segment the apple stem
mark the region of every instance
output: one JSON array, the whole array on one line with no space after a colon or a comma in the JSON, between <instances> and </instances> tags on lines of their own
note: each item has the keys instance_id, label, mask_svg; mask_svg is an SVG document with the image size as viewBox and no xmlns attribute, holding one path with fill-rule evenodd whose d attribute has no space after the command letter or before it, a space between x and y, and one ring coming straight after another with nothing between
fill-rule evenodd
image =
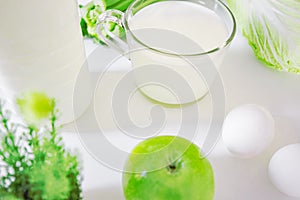
<instances>
[{"instance_id":1,"label":"apple stem","mask_svg":"<svg viewBox=\"0 0 300 200\"><path fill-rule=\"evenodd\" d=\"M167 166L167 170L171 173L172 173L176 170L176 166L175 163L172 163Z\"/></svg>"}]
</instances>

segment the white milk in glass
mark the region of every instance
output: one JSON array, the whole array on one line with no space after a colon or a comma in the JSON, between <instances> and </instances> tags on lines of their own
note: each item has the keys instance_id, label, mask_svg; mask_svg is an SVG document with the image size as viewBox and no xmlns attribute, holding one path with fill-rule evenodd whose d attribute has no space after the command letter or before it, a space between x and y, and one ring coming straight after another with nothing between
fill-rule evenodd
<instances>
[{"instance_id":1,"label":"white milk in glass","mask_svg":"<svg viewBox=\"0 0 300 200\"><path fill-rule=\"evenodd\" d=\"M10 0L1 2L0 13L0 22L1 26L0 37L0 88L2 91L5 99L13 101L18 96L25 92L34 91L46 92L50 96L56 98L59 109L62 115L61 119L62 123L71 121L78 116L73 116L73 91L77 89L76 86L77 77L80 71L85 80L80 84L84 84L82 93L81 106L77 108L77 114L82 113L89 104L88 91L90 86L88 70L84 67L85 57L84 46L79 23L78 8L77 0Z\"/></svg>"},{"instance_id":2,"label":"white milk in glass","mask_svg":"<svg viewBox=\"0 0 300 200\"><path fill-rule=\"evenodd\" d=\"M202 53L210 51L224 45L228 37L228 29L222 19L212 10L203 6L203 5L190 2L178 1L167 1L160 2L147 6L136 13L129 21L129 27L134 35L143 45L142 45L131 37L128 37L129 45L131 50L138 49L144 45L157 49L171 53L184 54L184 55ZM138 50L131 53L131 59L134 67L157 65L161 65L167 67L175 72L183 78L188 84L193 92L194 97L178 97L170 90L163 86L152 84L140 88L142 92L152 99L169 104L180 104L192 102L203 97L208 91L207 83L201 72L183 58L164 54L157 51L156 50ZM218 51L210 54L183 57L193 60L193 64L202 67L214 67L218 68L222 59L223 51ZM164 73L163 70L157 73ZM180 82L177 87L181 87ZM136 77L138 81L140 77ZM163 75L168 77L168 74Z\"/></svg>"}]
</instances>

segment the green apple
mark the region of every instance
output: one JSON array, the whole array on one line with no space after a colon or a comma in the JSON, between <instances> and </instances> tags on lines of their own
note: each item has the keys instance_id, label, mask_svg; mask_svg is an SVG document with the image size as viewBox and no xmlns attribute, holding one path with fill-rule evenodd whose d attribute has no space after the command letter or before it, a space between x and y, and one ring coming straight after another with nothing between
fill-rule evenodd
<instances>
[{"instance_id":1,"label":"green apple","mask_svg":"<svg viewBox=\"0 0 300 200\"><path fill-rule=\"evenodd\" d=\"M212 200L214 196L214 179L213 170L208 160L203 157L198 147L191 142L183 138L174 136L158 136L146 140L138 144L131 153L125 165L123 176L123 188L124 194L127 200Z\"/></svg>"}]
</instances>

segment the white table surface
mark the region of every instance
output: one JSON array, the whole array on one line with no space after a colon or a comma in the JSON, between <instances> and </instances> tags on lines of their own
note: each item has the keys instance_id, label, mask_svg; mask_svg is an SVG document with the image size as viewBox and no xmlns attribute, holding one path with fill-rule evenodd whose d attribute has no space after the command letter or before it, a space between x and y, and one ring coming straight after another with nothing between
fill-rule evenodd
<instances>
[{"instance_id":1,"label":"white table surface","mask_svg":"<svg viewBox=\"0 0 300 200\"><path fill-rule=\"evenodd\" d=\"M253 103L261 105L270 110L276 120L276 136L270 147L258 157L250 159L239 159L230 155L220 139L216 146L208 157L214 169L215 177L215 200L296 200L297 198L288 197L278 191L269 181L267 173L268 163L272 156L279 148L291 143L300 142L300 76L288 73L274 71L263 66L254 56L245 39L238 32L220 70L226 91L226 103L227 111L240 104ZM95 89L95 97L89 108L77 121L80 126L80 136L84 135L85 141L81 141L74 122L63 127L64 141L69 149L78 149L82 162L84 179L83 183L84 199L89 200L107 199L112 200L119 200L124 199L122 191L122 173L105 166L95 159L93 154L87 153L90 149L89 144L94 145L90 148L102 148L97 145L98 125L93 117L95 113L97 120L101 121L105 136L116 146L126 151L130 151L138 141L126 138L116 126L111 117L110 99L112 94L111 89L121 76L130 69L130 63L124 58L110 69L105 78L105 87ZM95 84L100 71L102 70L105 57L112 54L114 50L98 46L96 56L89 57L90 66ZM147 109L153 105L138 94L135 106L136 118L142 123L146 121L149 116ZM97 46L90 40L85 40L87 55L91 55ZM166 110L174 125L176 122L176 111ZM164 131L170 132L174 131L171 124ZM206 98L200 104L205 108Z\"/></svg>"},{"instance_id":2,"label":"white table surface","mask_svg":"<svg viewBox=\"0 0 300 200\"><path fill-rule=\"evenodd\" d=\"M273 186L268 177L268 164L273 154L283 146L294 143L300 143L300 75L275 71L264 66L255 58L251 49L244 38L238 33L231 46L220 70L226 93L226 108L227 112L238 105L250 103L258 104L269 109L275 118L276 126L276 134L274 140L267 150L257 157L250 159L239 159L230 155L223 143L222 139L220 139L208 158L213 167L215 175L215 200L300 200L300 198L289 197L281 193ZM119 62L115 63L103 79L105 86L95 88L93 101L87 110L77 121L64 126L62 132L66 146L70 150L77 150L83 167L83 194L85 200L124 200L122 189L122 173L104 165L97 160L91 149L102 150L99 138L99 122L101 122L103 132L111 143L122 150L129 152L139 140L130 139L120 131L112 119L111 103L112 89L122 76L130 69L130 63L123 57ZM100 73L104 69L107 58L117 54L114 50L94 44L92 40L86 39L85 44L91 75L95 87ZM137 123L144 124L149 123L150 110L153 104L145 99L142 95L136 94L134 104L131 108L134 114L134 119ZM166 108L170 123L161 133L176 133L176 124L178 120L178 110ZM205 130L210 110L206 107L210 100L206 98L197 104L205 111L202 117L203 126L201 130ZM90 0L78 0L84 4ZM76 128L78 124L80 125L80 134ZM110 152L106 152L109 156L113 157ZM81 139L84 135L85 141Z\"/></svg>"}]
</instances>

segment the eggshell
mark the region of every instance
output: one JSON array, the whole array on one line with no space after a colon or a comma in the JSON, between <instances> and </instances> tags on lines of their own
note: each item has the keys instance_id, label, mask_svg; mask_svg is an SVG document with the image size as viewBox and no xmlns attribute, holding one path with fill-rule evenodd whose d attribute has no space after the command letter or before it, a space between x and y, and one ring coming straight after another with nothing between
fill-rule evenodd
<instances>
[{"instance_id":1,"label":"eggshell","mask_svg":"<svg viewBox=\"0 0 300 200\"><path fill-rule=\"evenodd\" d=\"M269 145L274 137L275 127L274 119L268 110L260 106L252 104L246 104L238 107L232 110L227 116L224 122L223 127L223 132L222 134L224 143L229 151L234 155L243 158L248 158L256 156L263 152Z\"/></svg>"},{"instance_id":2,"label":"eggshell","mask_svg":"<svg viewBox=\"0 0 300 200\"><path fill-rule=\"evenodd\" d=\"M296 197L300 198L300 143L296 144L292 144L284 147L277 151L273 156L269 164L269 177L272 183L277 187L279 191L289 196Z\"/></svg>"}]
</instances>

